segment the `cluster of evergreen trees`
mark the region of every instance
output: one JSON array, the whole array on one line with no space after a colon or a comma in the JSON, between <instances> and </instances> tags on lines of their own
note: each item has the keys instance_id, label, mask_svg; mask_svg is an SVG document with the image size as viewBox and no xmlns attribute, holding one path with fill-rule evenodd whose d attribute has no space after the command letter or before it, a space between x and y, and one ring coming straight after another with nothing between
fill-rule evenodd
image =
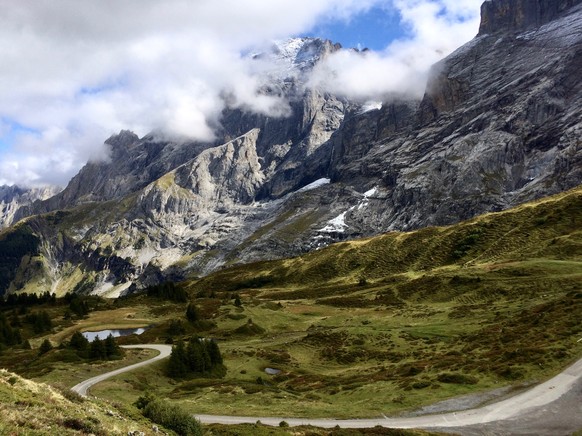
<instances>
[{"instance_id":1,"label":"cluster of evergreen trees","mask_svg":"<svg viewBox=\"0 0 582 436\"><path fill-rule=\"evenodd\" d=\"M36 305L49 304L56 304L57 300L56 295L47 291L39 295L35 294L29 294L25 292L16 294L14 293L8 294L5 299L0 299L0 307L12 307L19 306L28 307Z\"/></svg>"},{"instance_id":2,"label":"cluster of evergreen trees","mask_svg":"<svg viewBox=\"0 0 582 436\"><path fill-rule=\"evenodd\" d=\"M42 310L40 311L31 313L27 315L25 319L27 323L31 324L33 329L34 333L38 334L46 332L51 330L53 326L50 316L47 311Z\"/></svg>"},{"instance_id":3,"label":"cluster of evergreen trees","mask_svg":"<svg viewBox=\"0 0 582 436\"><path fill-rule=\"evenodd\" d=\"M90 343L78 330L72 336L68 346L76 351L78 356L84 358L100 360L109 360L119 358L122 353L120 348L117 344L114 337L110 334L104 341L97 337Z\"/></svg>"},{"instance_id":4,"label":"cluster of evergreen trees","mask_svg":"<svg viewBox=\"0 0 582 436\"><path fill-rule=\"evenodd\" d=\"M16 345L22 343L21 331L17 328L13 328L4 314L0 312L0 345L7 346L11 346Z\"/></svg>"},{"instance_id":5,"label":"cluster of evergreen trees","mask_svg":"<svg viewBox=\"0 0 582 436\"><path fill-rule=\"evenodd\" d=\"M203 339L193 336L190 340L187 345L181 339L173 346L167 368L167 372L170 377L177 378L183 377L192 374L202 374L211 372L214 369L222 365L223 361L218 345L214 340L208 339Z\"/></svg>"},{"instance_id":6,"label":"cluster of evergreen trees","mask_svg":"<svg viewBox=\"0 0 582 436\"><path fill-rule=\"evenodd\" d=\"M158 285L151 286L147 288L147 296L152 297L178 302L188 302L188 294L185 289L178 285L172 282L165 282L165 283Z\"/></svg>"}]
</instances>

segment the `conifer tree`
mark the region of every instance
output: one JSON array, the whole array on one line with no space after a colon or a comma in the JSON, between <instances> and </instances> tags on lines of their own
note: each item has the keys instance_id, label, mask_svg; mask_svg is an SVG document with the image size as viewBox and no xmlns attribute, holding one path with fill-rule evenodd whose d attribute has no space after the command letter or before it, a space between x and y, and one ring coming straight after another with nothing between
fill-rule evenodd
<instances>
[{"instance_id":1,"label":"conifer tree","mask_svg":"<svg viewBox=\"0 0 582 436\"><path fill-rule=\"evenodd\" d=\"M186 352L184 344L182 340L179 340L172 348L172 352L169 359L167 369L168 375L172 377L183 377L188 372Z\"/></svg>"},{"instance_id":2,"label":"conifer tree","mask_svg":"<svg viewBox=\"0 0 582 436\"><path fill-rule=\"evenodd\" d=\"M109 358L116 357L121 355L120 347L117 344L114 337L113 337L110 333L104 342L105 352L105 353L108 359Z\"/></svg>"},{"instance_id":3,"label":"conifer tree","mask_svg":"<svg viewBox=\"0 0 582 436\"><path fill-rule=\"evenodd\" d=\"M194 323L200 320L200 316L198 308L193 303L189 303L187 307L186 314L186 318L187 318L189 322Z\"/></svg>"},{"instance_id":4,"label":"conifer tree","mask_svg":"<svg viewBox=\"0 0 582 436\"><path fill-rule=\"evenodd\" d=\"M39 348L39 356L45 354L53 348L52 344L51 343L48 339L45 339Z\"/></svg>"}]
</instances>

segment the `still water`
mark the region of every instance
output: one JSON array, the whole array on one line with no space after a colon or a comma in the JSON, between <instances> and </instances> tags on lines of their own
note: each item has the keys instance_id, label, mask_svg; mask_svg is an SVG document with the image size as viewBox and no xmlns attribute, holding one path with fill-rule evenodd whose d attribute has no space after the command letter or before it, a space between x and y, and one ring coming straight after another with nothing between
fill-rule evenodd
<instances>
[{"instance_id":1,"label":"still water","mask_svg":"<svg viewBox=\"0 0 582 436\"><path fill-rule=\"evenodd\" d=\"M143 333L149 328L144 327L143 328L123 329L110 329L91 332L93 331L82 332L83 336L90 342L94 340L97 337L102 340L106 339L110 334L114 337L126 336L128 335L135 334L139 335Z\"/></svg>"}]
</instances>

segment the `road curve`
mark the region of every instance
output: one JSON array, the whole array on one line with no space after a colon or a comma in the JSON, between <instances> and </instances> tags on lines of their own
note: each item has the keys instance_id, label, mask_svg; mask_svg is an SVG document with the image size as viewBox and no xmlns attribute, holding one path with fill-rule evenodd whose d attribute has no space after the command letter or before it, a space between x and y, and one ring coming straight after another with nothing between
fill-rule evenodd
<instances>
[{"instance_id":1,"label":"road curve","mask_svg":"<svg viewBox=\"0 0 582 436\"><path fill-rule=\"evenodd\" d=\"M388 428L453 428L473 426L507 420L513 420L537 410L544 410L544 407L554 402L582 382L582 361L581 359L557 376L529 390L504 400L475 409L450 413L401 418L351 419L342 420L338 419L283 418L265 417L248 417L201 415L195 416L203 423L231 424L254 423L259 419L263 424L276 426L282 421L286 421L290 426L309 425L326 428L331 428L337 426L344 428L369 428L377 426L382 426Z\"/></svg>"},{"instance_id":2,"label":"road curve","mask_svg":"<svg viewBox=\"0 0 582 436\"><path fill-rule=\"evenodd\" d=\"M71 390L85 397L87 396L87 390L92 386L98 383L116 375L133 370L137 368L151 364L167 357L171 354L172 347L170 345L154 344L141 344L137 345L130 345L122 346L122 348L131 349L151 349L159 351L160 354L151 359L131 365L93 377L78 384L72 387Z\"/></svg>"}]
</instances>

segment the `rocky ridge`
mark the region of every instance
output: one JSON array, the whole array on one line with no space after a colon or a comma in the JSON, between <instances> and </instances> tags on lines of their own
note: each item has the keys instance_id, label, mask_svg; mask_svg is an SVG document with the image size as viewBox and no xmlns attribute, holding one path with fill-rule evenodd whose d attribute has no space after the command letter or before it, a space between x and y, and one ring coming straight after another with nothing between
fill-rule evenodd
<instances>
[{"instance_id":1,"label":"rocky ridge","mask_svg":"<svg viewBox=\"0 0 582 436\"><path fill-rule=\"evenodd\" d=\"M167 279L207 273L228 264L296 255L336 241L389 231L449 224L483 213L505 209L522 202L565 190L581 183L582 84L580 78L582 42L582 7L579 1L537 1L495 0L484 3L480 35L435 66L422 102L394 97L373 110L363 110L358 104L304 87L303 79L318 58L330 55L338 46L318 40L293 40L286 49L274 52L287 67L266 86L264 92L285 96L289 102L290 116L273 118L234 108L225 111L216 144L177 144L150 136L141 139L126 131L108 140L113 154L110 163L88 164L60 195L31 207L24 215L64 208L68 210L29 218L25 222L42 240L37 271L22 271L11 289L35 290L35 286L114 296Z\"/></svg>"},{"instance_id":2,"label":"rocky ridge","mask_svg":"<svg viewBox=\"0 0 582 436\"><path fill-rule=\"evenodd\" d=\"M0 186L0 229L6 228L18 220L19 209L20 210L29 206L37 200L46 200L57 194L62 189L58 187L30 188L24 188L17 186Z\"/></svg>"}]
</instances>

